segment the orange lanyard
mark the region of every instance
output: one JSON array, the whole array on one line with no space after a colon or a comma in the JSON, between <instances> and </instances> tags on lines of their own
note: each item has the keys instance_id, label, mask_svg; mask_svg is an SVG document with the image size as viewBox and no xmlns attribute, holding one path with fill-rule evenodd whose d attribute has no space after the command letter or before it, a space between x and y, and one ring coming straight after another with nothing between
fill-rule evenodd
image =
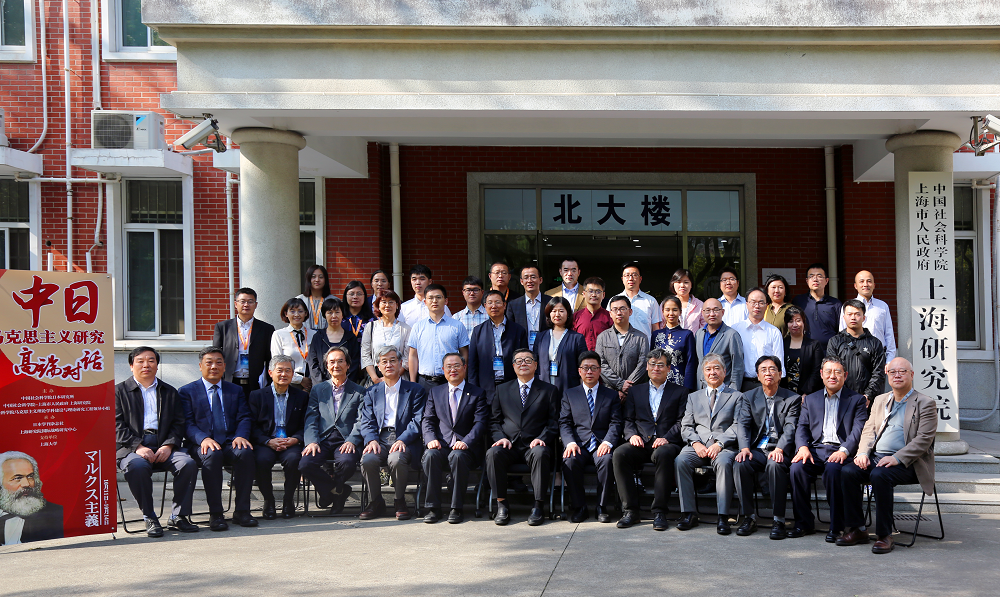
<instances>
[{"instance_id":1,"label":"orange lanyard","mask_svg":"<svg viewBox=\"0 0 1000 597\"><path fill-rule=\"evenodd\" d=\"M297 349L304 361L306 360L309 352L309 348L308 344L306 344L304 353L295 335L294 330L290 330L289 333L295 343ZM303 335L305 335L305 331L303 330Z\"/></svg>"},{"instance_id":2,"label":"orange lanyard","mask_svg":"<svg viewBox=\"0 0 1000 597\"><path fill-rule=\"evenodd\" d=\"M353 334L357 337L359 334L363 325L363 323L359 316L352 316L351 315L349 319ZM357 317L359 325L355 326L353 321L354 317Z\"/></svg>"},{"instance_id":3,"label":"orange lanyard","mask_svg":"<svg viewBox=\"0 0 1000 597\"><path fill-rule=\"evenodd\" d=\"M323 299L317 299L315 300L311 297L309 297L310 305L312 314L311 314L314 325L314 327L318 326L321 316L321 310Z\"/></svg>"},{"instance_id":4,"label":"orange lanyard","mask_svg":"<svg viewBox=\"0 0 1000 597\"><path fill-rule=\"evenodd\" d=\"M237 329L240 342L242 346L243 350L248 352L248 347L250 339L252 332L253 320L251 320L250 325L247 336L245 338L242 334L241 327L241 323L238 322Z\"/></svg>"}]
</instances>

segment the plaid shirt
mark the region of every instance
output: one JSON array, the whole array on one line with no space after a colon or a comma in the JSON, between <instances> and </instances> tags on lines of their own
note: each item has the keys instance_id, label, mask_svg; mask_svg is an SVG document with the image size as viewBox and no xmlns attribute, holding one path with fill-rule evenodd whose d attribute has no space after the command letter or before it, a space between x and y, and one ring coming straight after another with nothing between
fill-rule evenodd
<instances>
[{"instance_id":1,"label":"plaid shirt","mask_svg":"<svg viewBox=\"0 0 1000 597\"><path fill-rule=\"evenodd\" d=\"M468 332L470 342L474 328L483 323L489 319L482 304L481 304L476 311L470 312L467 306L453 316L464 324Z\"/></svg>"}]
</instances>

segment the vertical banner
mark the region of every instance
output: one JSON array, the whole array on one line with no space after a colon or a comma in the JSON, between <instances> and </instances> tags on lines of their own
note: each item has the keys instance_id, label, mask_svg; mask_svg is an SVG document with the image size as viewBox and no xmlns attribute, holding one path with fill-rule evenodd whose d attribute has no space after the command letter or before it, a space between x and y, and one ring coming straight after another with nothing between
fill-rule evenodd
<instances>
[{"instance_id":1,"label":"vertical banner","mask_svg":"<svg viewBox=\"0 0 1000 597\"><path fill-rule=\"evenodd\" d=\"M0 544L11 544L63 537L116 531L116 499L113 325L110 279L106 275L0 270L0 475Z\"/></svg>"},{"instance_id":2,"label":"vertical banner","mask_svg":"<svg viewBox=\"0 0 1000 597\"><path fill-rule=\"evenodd\" d=\"M958 432L957 352L955 255L953 174L949 172L909 172L910 255L913 367L915 373L914 386L916 390L934 398L938 408L938 432Z\"/></svg>"}]
</instances>

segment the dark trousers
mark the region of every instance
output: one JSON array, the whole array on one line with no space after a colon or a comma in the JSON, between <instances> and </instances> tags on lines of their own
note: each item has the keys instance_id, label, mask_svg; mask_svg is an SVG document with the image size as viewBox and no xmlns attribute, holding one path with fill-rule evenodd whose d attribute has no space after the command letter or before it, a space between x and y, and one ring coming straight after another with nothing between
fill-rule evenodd
<instances>
[{"instance_id":1,"label":"dark trousers","mask_svg":"<svg viewBox=\"0 0 1000 597\"><path fill-rule=\"evenodd\" d=\"M436 376L433 378L420 374L417 381L429 394L432 388L447 383L443 376L439 377Z\"/></svg>"},{"instance_id":2,"label":"dark trousers","mask_svg":"<svg viewBox=\"0 0 1000 597\"><path fill-rule=\"evenodd\" d=\"M450 470L452 477L451 485L452 489L451 504L452 509L463 509L464 497L468 489L468 482L469 472L476 464L475 454L469 450L456 450L446 447L425 450L422 459L422 466L427 479L425 505L428 508L439 508L441 504L442 473L446 466Z\"/></svg>"},{"instance_id":3,"label":"dark trousers","mask_svg":"<svg viewBox=\"0 0 1000 597\"><path fill-rule=\"evenodd\" d=\"M676 444L667 444L654 449L647 447L638 448L627 443L615 449L613 459L614 475L624 509L639 513L639 494L634 478L636 473L640 472L644 464L651 463L655 464L653 513L668 513L668 498L675 487L675 460L682 447Z\"/></svg>"},{"instance_id":4,"label":"dark trousers","mask_svg":"<svg viewBox=\"0 0 1000 597\"><path fill-rule=\"evenodd\" d=\"M919 482L913 468L900 464L890 467L875 467L877 457L873 456L867 469L862 469L851 461L843 467L841 475L843 486L843 519L846 527L860 527L865 525L863 485L870 484L875 502L875 530L878 537L884 537L891 534L893 529L893 501L894 487L903 484L915 484Z\"/></svg>"},{"instance_id":5,"label":"dark trousers","mask_svg":"<svg viewBox=\"0 0 1000 597\"><path fill-rule=\"evenodd\" d=\"M287 509L294 509L294 495L300 479L299 465L301 457L302 445L292 446L280 452L274 450L266 445L256 445L254 451L256 466L256 481L263 498L267 502L274 503L275 499L273 489L271 470L275 462L280 462L284 473L284 489L283 506Z\"/></svg>"},{"instance_id":6,"label":"dark trousers","mask_svg":"<svg viewBox=\"0 0 1000 597\"><path fill-rule=\"evenodd\" d=\"M815 462L797 462L790 465L793 505L798 522L803 528L812 529L816 526L810 502L810 486L817 476L822 475L823 483L826 490L830 513L830 530L838 532L844 529L842 500L843 498L841 476L842 464L826 462L826 458L837 450L831 446L823 445L809 448ZM849 457L844 463L851 462Z\"/></svg>"},{"instance_id":7,"label":"dark trousers","mask_svg":"<svg viewBox=\"0 0 1000 597\"><path fill-rule=\"evenodd\" d=\"M344 484L353 474L356 469L361 456L361 450L356 447L352 453L341 453L340 448L345 442L339 436L335 439L330 437L319 441L319 453L313 455L302 455L299 464L299 471L316 489L321 496L330 496L334 489ZM328 473L324 466L329 460L333 460L333 474Z\"/></svg>"},{"instance_id":8,"label":"dark trousers","mask_svg":"<svg viewBox=\"0 0 1000 597\"><path fill-rule=\"evenodd\" d=\"M547 446L538 446L531 448L515 445L509 449L498 446L492 447L487 451L485 462L488 478L496 493L497 499L506 499L508 483L507 472L510 466L514 464L527 464L530 468L530 473L535 501L544 501L546 493L546 487L551 476L552 462L551 448Z\"/></svg>"},{"instance_id":9,"label":"dark trousers","mask_svg":"<svg viewBox=\"0 0 1000 597\"><path fill-rule=\"evenodd\" d=\"M396 500L404 500L411 464L418 462L419 455L415 453L419 447L409 444L404 451L390 453L389 450L396 441L395 431L388 428L383 428L379 438L380 450L379 454L371 453L361 455L361 465L362 475L370 493L372 501L382 501L381 481L379 471L381 466L386 466L393 481Z\"/></svg>"},{"instance_id":10,"label":"dark trousers","mask_svg":"<svg viewBox=\"0 0 1000 597\"><path fill-rule=\"evenodd\" d=\"M563 473L563 482L567 484L570 490L572 505L575 510L585 506L584 476L586 467L595 466L598 483L598 504L605 512L614 505L613 466L613 451L597 458L594 453L582 448L580 453L563 459L562 463Z\"/></svg>"},{"instance_id":11,"label":"dark trousers","mask_svg":"<svg viewBox=\"0 0 1000 597\"><path fill-rule=\"evenodd\" d=\"M191 449L192 457L201 463L202 471L202 479L210 514L222 514L224 510L221 497L224 467L229 464L232 468L232 482L235 493L234 512L250 512L250 496L253 486L255 463L253 449L233 448L231 441L225 441L220 450L211 450L206 454L201 454L200 446Z\"/></svg>"},{"instance_id":12,"label":"dark trousers","mask_svg":"<svg viewBox=\"0 0 1000 597\"><path fill-rule=\"evenodd\" d=\"M157 518L153 495L152 472L168 470L174 477L171 517L188 516L192 514L192 498L197 478L197 464L188 454L180 450L174 450L166 461L158 463L151 463L135 453L128 454L119 461L119 467L123 472L132 494L138 503L144 517L153 519Z\"/></svg>"},{"instance_id":13,"label":"dark trousers","mask_svg":"<svg viewBox=\"0 0 1000 597\"><path fill-rule=\"evenodd\" d=\"M784 518L786 513L787 495L790 477L789 472L790 459L787 455L781 464L768 458L766 453L759 449L751 449L752 459L734 463L734 474L740 502L740 513L744 516L748 516L754 513L753 502L754 481L758 473L766 472L768 479L768 485L771 498L772 513L774 517Z\"/></svg>"}]
</instances>

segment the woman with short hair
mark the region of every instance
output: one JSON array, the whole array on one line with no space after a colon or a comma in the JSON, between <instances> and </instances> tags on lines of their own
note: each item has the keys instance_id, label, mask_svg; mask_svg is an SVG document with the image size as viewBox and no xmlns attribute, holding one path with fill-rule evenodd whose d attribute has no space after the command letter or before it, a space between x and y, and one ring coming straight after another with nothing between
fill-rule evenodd
<instances>
[{"instance_id":1,"label":"woman with short hair","mask_svg":"<svg viewBox=\"0 0 1000 597\"><path fill-rule=\"evenodd\" d=\"M373 318L371 307L364 284L357 280L352 280L345 288L342 300L346 307L344 319L341 326L360 342L365 324Z\"/></svg>"},{"instance_id":2,"label":"woman with short hair","mask_svg":"<svg viewBox=\"0 0 1000 597\"><path fill-rule=\"evenodd\" d=\"M378 368L376 355L386 346L394 346L403 354L407 354L408 342L411 327L398 319L402 301L398 295L392 290L384 290L380 292L374 313L375 318L364 327L361 343L360 363L364 371L361 380L363 386L370 386L382 382L382 375ZM404 358L403 365L407 369L407 363Z\"/></svg>"},{"instance_id":3,"label":"woman with short hair","mask_svg":"<svg viewBox=\"0 0 1000 597\"><path fill-rule=\"evenodd\" d=\"M781 382L782 386L804 397L809 394L819 390L823 387L820 375L820 370L825 351L822 344L811 339L807 334L808 324L803 312L800 308L792 305L785 310L785 322L789 333L784 339L784 364L786 375Z\"/></svg>"},{"instance_id":4,"label":"woman with short hair","mask_svg":"<svg viewBox=\"0 0 1000 597\"><path fill-rule=\"evenodd\" d=\"M763 288L765 292L768 302L763 320L777 327L784 337L787 333L787 327L785 315L787 310L792 304L787 301L788 285L787 280L782 276L778 274L771 274L766 280Z\"/></svg>"},{"instance_id":5,"label":"woman with short hair","mask_svg":"<svg viewBox=\"0 0 1000 597\"><path fill-rule=\"evenodd\" d=\"M291 385L308 392L312 386L312 381L309 374L309 364L310 344L315 332L305 324L308 317L308 309L304 301L296 297L288 300L282 307L279 318L289 326L275 331L272 335L271 342L271 357L281 354L291 357L295 364Z\"/></svg>"},{"instance_id":6,"label":"woman with short hair","mask_svg":"<svg viewBox=\"0 0 1000 597\"><path fill-rule=\"evenodd\" d=\"M581 384L578 368L578 356L587 349L584 336L572 329L573 310L568 300L560 295L549 299L544 308L544 315L548 329L543 330L536 339L534 350L538 364L537 374L539 379L554 385L562 392Z\"/></svg>"},{"instance_id":7,"label":"woman with short hair","mask_svg":"<svg viewBox=\"0 0 1000 597\"><path fill-rule=\"evenodd\" d=\"M322 307L322 312L324 319L327 323L327 329L315 332L310 345L310 375L314 385L330 379L330 375L323 361L330 348L337 347L342 347L348 350L351 362L348 372L348 379L354 382L358 382L360 367L360 349L358 341L341 326L347 312L347 308L341 300L333 296L325 300Z\"/></svg>"},{"instance_id":8,"label":"woman with short hair","mask_svg":"<svg viewBox=\"0 0 1000 597\"><path fill-rule=\"evenodd\" d=\"M682 268L675 271L670 280L669 287L680 302L681 308L680 327L695 333L706 324L701 313L703 302L690 294L693 288L693 278L691 273L688 269Z\"/></svg>"}]
</instances>

